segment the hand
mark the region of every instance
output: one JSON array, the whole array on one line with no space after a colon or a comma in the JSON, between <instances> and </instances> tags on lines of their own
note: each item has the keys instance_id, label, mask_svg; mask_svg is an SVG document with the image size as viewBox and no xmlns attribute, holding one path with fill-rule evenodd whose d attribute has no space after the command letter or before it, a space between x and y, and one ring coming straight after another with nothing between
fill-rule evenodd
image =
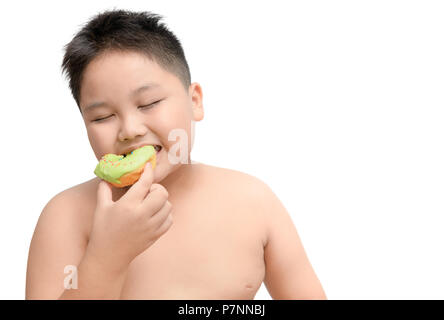
<instances>
[{"instance_id":1,"label":"hand","mask_svg":"<svg viewBox=\"0 0 444 320\"><path fill-rule=\"evenodd\" d=\"M138 181L117 201L113 202L111 185L103 180L99 183L97 194L97 203L93 221L93 225L86 253L108 268L119 271L126 268L134 258L147 249L167 231L172 226L172 206L168 200L168 192L161 184L152 184L153 178L153 171L149 162L145 166L142 174Z\"/></svg>"}]
</instances>

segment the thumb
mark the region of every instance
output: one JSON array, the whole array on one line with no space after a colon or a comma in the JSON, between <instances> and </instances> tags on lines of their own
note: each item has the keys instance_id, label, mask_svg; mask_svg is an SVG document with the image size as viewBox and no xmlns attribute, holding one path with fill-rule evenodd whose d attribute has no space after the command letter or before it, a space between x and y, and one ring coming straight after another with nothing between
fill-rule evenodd
<instances>
[{"instance_id":1,"label":"thumb","mask_svg":"<svg viewBox=\"0 0 444 320\"><path fill-rule=\"evenodd\" d=\"M101 206L109 204L112 202L112 190L110 184L104 180L101 180L98 186L97 191L97 206Z\"/></svg>"}]
</instances>

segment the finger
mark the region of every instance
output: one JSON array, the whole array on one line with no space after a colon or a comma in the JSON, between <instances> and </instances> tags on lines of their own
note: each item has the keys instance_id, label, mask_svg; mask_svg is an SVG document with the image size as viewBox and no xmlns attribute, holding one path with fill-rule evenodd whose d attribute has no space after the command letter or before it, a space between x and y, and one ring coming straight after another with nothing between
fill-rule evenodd
<instances>
[{"instance_id":1,"label":"finger","mask_svg":"<svg viewBox=\"0 0 444 320\"><path fill-rule=\"evenodd\" d=\"M162 207L156 212L156 214L149 218L149 224L155 227L155 228L159 227L171 212L172 210L172 204L168 201L166 201Z\"/></svg>"},{"instance_id":2,"label":"finger","mask_svg":"<svg viewBox=\"0 0 444 320\"><path fill-rule=\"evenodd\" d=\"M171 212L169 213L168 213L164 220L162 220L161 224L153 234L154 238L158 238L168 231L173 224L173 216Z\"/></svg>"},{"instance_id":3,"label":"finger","mask_svg":"<svg viewBox=\"0 0 444 320\"><path fill-rule=\"evenodd\" d=\"M153 171L150 162L147 162L144 167L143 171L138 181L132 185L130 189L126 193L123 197L123 201L137 202L140 203L146 196L149 191L152 184L153 178Z\"/></svg>"},{"instance_id":4,"label":"finger","mask_svg":"<svg viewBox=\"0 0 444 320\"><path fill-rule=\"evenodd\" d=\"M146 198L145 198L140 206L140 209L142 213L146 214L148 212L152 213L149 215L152 216L156 215L159 210L164 206L168 199L169 195L167 191L163 186L159 185L159 187L150 192Z\"/></svg>"},{"instance_id":5,"label":"finger","mask_svg":"<svg viewBox=\"0 0 444 320\"><path fill-rule=\"evenodd\" d=\"M159 184L155 183L153 183L150 188L150 191L148 192L151 192L159 188L162 188L163 186Z\"/></svg>"},{"instance_id":6,"label":"finger","mask_svg":"<svg viewBox=\"0 0 444 320\"><path fill-rule=\"evenodd\" d=\"M110 204L113 202L112 197L112 190L110 184L104 180L101 180L98 185L97 190L97 206L102 206Z\"/></svg>"}]
</instances>

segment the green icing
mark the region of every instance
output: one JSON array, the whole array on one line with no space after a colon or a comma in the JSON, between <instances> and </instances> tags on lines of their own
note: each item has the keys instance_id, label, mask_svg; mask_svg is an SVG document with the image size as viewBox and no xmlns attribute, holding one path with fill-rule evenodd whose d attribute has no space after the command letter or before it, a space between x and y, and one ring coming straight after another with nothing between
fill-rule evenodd
<instances>
[{"instance_id":1,"label":"green icing","mask_svg":"<svg viewBox=\"0 0 444 320\"><path fill-rule=\"evenodd\" d=\"M100 178L114 183L120 184L119 178L125 174L133 171L137 169L142 165L155 154L155 150L153 146L149 145L150 146L144 146L133 151L125 157L123 155L109 154L104 155L99 162L94 170L94 174Z\"/></svg>"}]
</instances>

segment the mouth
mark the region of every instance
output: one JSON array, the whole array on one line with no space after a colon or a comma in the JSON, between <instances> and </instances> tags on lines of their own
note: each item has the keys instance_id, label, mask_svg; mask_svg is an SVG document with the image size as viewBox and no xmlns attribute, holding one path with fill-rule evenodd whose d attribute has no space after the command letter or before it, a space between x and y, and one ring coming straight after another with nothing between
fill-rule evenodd
<instances>
[{"instance_id":1,"label":"mouth","mask_svg":"<svg viewBox=\"0 0 444 320\"><path fill-rule=\"evenodd\" d=\"M154 147L156 151L156 153L160 152L162 148L162 146L158 145L154 145Z\"/></svg>"},{"instance_id":2,"label":"mouth","mask_svg":"<svg viewBox=\"0 0 444 320\"><path fill-rule=\"evenodd\" d=\"M135 150L141 148L141 147L149 145L149 146L153 146L156 152L156 155L159 154L162 149L162 146L158 145L154 145L146 144L147 145L143 145L135 148L130 151L128 151L123 153L124 157L128 156L130 154Z\"/></svg>"}]
</instances>

